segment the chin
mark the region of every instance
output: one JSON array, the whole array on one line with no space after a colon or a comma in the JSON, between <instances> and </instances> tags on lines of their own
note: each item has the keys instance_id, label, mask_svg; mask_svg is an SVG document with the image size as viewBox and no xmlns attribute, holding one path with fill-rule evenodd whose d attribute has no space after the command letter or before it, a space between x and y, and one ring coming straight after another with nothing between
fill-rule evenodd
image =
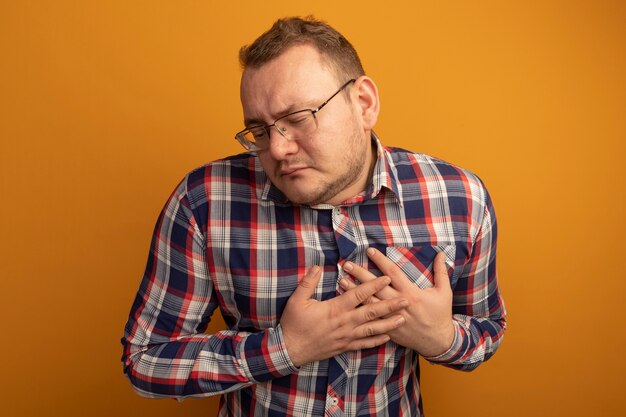
<instances>
[{"instance_id":1,"label":"chin","mask_svg":"<svg viewBox=\"0 0 626 417\"><path fill-rule=\"evenodd\" d=\"M295 204L300 205L312 205L316 204L311 197L305 195L299 194L286 194L287 197L289 201Z\"/></svg>"},{"instance_id":2,"label":"chin","mask_svg":"<svg viewBox=\"0 0 626 417\"><path fill-rule=\"evenodd\" d=\"M320 198L323 198L323 193L317 193L313 192L309 193L304 193L299 191L293 192L288 192L283 191L283 192L289 200L291 202L295 204L304 205L313 205L321 203Z\"/></svg>"}]
</instances>

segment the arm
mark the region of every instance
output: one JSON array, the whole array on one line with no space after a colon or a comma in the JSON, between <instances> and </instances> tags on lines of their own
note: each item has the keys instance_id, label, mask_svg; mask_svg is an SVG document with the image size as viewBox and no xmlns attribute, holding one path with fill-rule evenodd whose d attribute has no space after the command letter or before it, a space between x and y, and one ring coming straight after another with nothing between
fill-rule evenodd
<instances>
[{"instance_id":1,"label":"arm","mask_svg":"<svg viewBox=\"0 0 626 417\"><path fill-rule=\"evenodd\" d=\"M493 205L488 194L485 189L485 203L479 228L475 238L470 258L463 267L463 272L453 289L453 299L452 303L453 321L456 330L454 340L450 349L439 356L425 358L434 363L438 363L461 370L469 371L474 369L493 355L501 343L506 327L506 311L498 285L496 268L497 226Z\"/></svg>"},{"instance_id":2,"label":"arm","mask_svg":"<svg viewBox=\"0 0 626 417\"><path fill-rule=\"evenodd\" d=\"M213 285L208 274L204 236L199 229L184 181L170 198L160 216L153 236L148 262L140 287L133 304L122 341L124 371L135 389L142 395L156 397L166 396L177 397L212 395L234 390L294 372L295 368L287 356L280 326L257 333L221 331L211 335L204 334L217 303Z\"/></svg>"}]
</instances>

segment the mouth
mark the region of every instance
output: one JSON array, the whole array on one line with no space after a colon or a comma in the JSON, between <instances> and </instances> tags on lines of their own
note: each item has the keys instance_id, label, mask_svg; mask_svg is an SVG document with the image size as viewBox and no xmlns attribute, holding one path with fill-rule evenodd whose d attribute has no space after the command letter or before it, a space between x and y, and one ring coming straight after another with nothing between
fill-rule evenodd
<instances>
[{"instance_id":1,"label":"mouth","mask_svg":"<svg viewBox=\"0 0 626 417\"><path fill-rule=\"evenodd\" d=\"M300 167L284 167L280 168L279 172L279 176L282 177L290 177L295 176L299 174L305 170L309 168L307 167L304 166Z\"/></svg>"}]
</instances>

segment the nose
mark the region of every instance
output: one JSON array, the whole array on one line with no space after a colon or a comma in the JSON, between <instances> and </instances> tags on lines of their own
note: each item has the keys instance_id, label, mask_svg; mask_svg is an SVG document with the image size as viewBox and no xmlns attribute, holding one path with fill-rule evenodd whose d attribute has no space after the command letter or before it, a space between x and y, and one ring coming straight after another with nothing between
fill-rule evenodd
<instances>
[{"instance_id":1,"label":"nose","mask_svg":"<svg viewBox=\"0 0 626 417\"><path fill-rule=\"evenodd\" d=\"M273 159L280 161L284 159L288 156L297 152L298 146L295 140L290 140L281 132L277 126L273 126L273 127L269 129L270 141L268 150Z\"/></svg>"}]
</instances>

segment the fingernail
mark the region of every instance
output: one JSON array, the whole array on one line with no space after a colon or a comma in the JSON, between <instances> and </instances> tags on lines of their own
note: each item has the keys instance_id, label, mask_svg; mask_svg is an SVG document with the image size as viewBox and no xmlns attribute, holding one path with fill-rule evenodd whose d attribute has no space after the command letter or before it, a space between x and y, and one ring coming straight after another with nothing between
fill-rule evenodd
<instances>
[{"instance_id":1,"label":"fingernail","mask_svg":"<svg viewBox=\"0 0 626 417\"><path fill-rule=\"evenodd\" d=\"M347 289L348 285L348 283L346 279L345 278L341 278L339 282L339 284L342 289Z\"/></svg>"},{"instance_id":2,"label":"fingernail","mask_svg":"<svg viewBox=\"0 0 626 417\"><path fill-rule=\"evenodd\" d=\"M405 323L405 318L402 316L398 316L395 321L397 323L395 324L401 325Z\"/></svg>"},{"instance_id":3,"label":"fingernail","mask_svg":"<svg viewBox=\"0 0 626 417\"><path fill-rule=\"evenodd\" d=\"M353 265L352 263L348 261L349 262L345 262L343 268L344 270L348 271L348 272L353 270Z\"/></svg>"},{"instance_id":4,"label":"fingernail","mask_svg":"<svg viewBox=\"0 0 626 417\"><path fill-rule=\"evenodd\" d=\"M369 256L371 256L375 255L375 250L372 248L368 248L366 252Z\"/></svg>"}]
</instances>

